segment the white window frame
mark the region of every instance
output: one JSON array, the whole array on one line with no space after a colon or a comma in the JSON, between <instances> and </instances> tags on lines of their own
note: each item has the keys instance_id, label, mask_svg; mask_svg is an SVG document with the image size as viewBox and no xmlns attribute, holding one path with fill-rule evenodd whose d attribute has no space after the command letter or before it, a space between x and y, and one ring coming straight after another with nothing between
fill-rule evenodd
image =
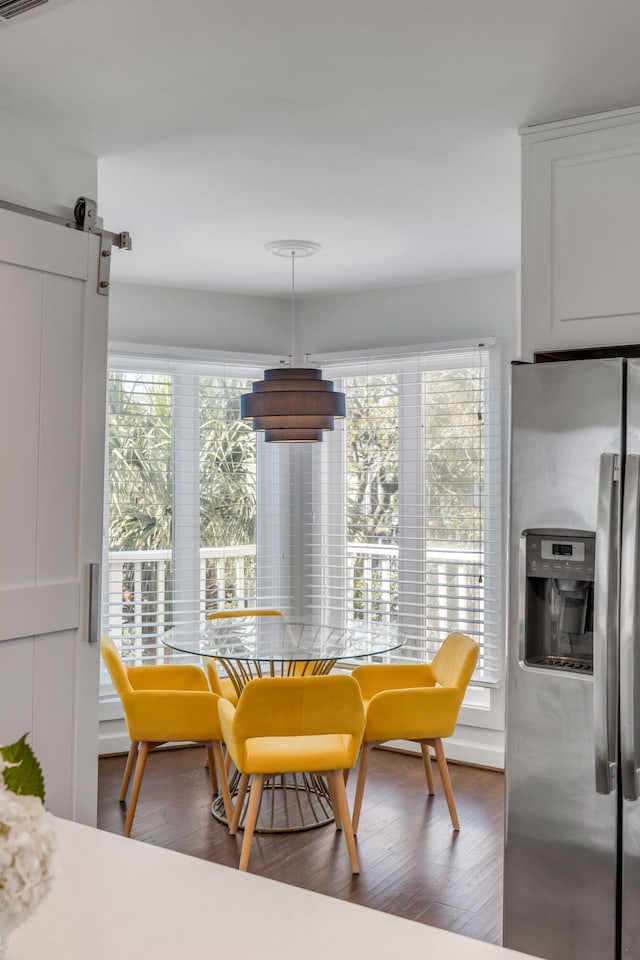
<instances>
[{"instance_id":1,"label":"white window frame","mask_svg":"<svg viewBox=\"0 0 640 960\"><path fill-rule=\"evenodd\" d=\"M181 523L181 535L174 543L172 554L174 569L181 583L194 583L193 597L184 607L193 610L198 601L200 520L199 513L199 423L193 412L197 409L198 377L231 375L238 378L259 379L264 368L276 365L282 358L272 356L211 353L206 355L201 351L182 350L168 351L135 345L114 344L110 347L108 369L171 375L179 388L174 394L172 410L172 449L174 476L172 496L174 519ZM277 510L283 484L282 475L287 463L268 456L264 443L258 443L258 481L257 500L267 509L259 509L256 533L256 593L260 595L262 581L268 578L271 589L274 579L274 565L270 558L282 552L281 544L289 541L286 522L286 511ZM105 491L103 561L103 611L109 596L108 503L109 476L108 421L105 425ZM109 682L100 686L99 721L121 720L124 716L121 704ZM276 514L285 519L279 525L272 523Z\"/></svg>"},{"instance_id":2,"label":"white window frame","mask_svg":"<svg viewBox=\"0 0 640 960\"><path fill-rule=\"evenodd\" d=\"M286 595L293 583L291 612L304 613L305 586L309 571L298 563L296 555L304 537L303 530L313 529L314 511L321 513L322 505L315 500L323 486L312 484L315 469L313 448L321 445L268 445L258 441L258 522L256 534L257 579L266 578L268 593ZM192 376L214 374L255 377L256 370L277 365L283 358L183 350L152 349L141 345L112 344L110 368L167 372L167 360L171 363L172 373L182 370ZM435 353L491 345L491 390L485 401L491 412L489 429L499 431L491 440L503 449L506 438L506 413L503 383L504 379L497 342L491 337L482 341L425 345L367 352L367 356L378 361L386 356L396 373L399 358L419 352ZM499 682L494 687L470 687L459 717L459 724L497 730L504 726L504 684ZM332 549L337 534L323 529L305 543L305 548L320 552L325 564L323 576L330 578L342 575L334 562L336 556L344 557L344 551ZM349 376L358 365L364 369L363 351L309 357L309 362L325 367L325 376L337 378L341 370ZM502 530L499 526L495 544L502 554L494 617L500 625L504 624L505 553ZM120 703L113 698L100 703L100 720L112 720L122 718ZM503 513L506 462L494 464L500 473L501 502L497 506L498 522ZM335 433L326 435L323 446L342 444L343 422L337 420ZM342 466L333 477L335 483L344 484L346 464L343 458ZM304 504L303 489L313 490L312 500ZM194 445L194 438L182 437L180 443ZM342 528L346 537L346 498ZM194 480L185 475L183 489ZM402 496L411 498L412 492L407 487ZM401 438L402 443L416 443L410 438ZM105 554L104 572L108 572L108 558ZM291 502L301 510L290 509Z\"/></svg>"},{"instance_id":3,"label":"white window frame","mask_svg":"<svg viewBox=\"0 0 640 960\"><path fill-rule=\"evenodd\" d=\"M402 382L401 366L405 357L409 366L420 353L422 368L443 369L442 355L448 355L447 368L468 366L477 350L486 350L488 378L485 396L486 424L486 440L497 451L503 450L504 426L503 376L500 346L496 338L488 337L480 340L438 344L424 344L398 348L328 354L310 358L310 362L323 368L324 377L334 380L337 389L344 389L343 379L372 372L398 374L400 386ZM505 549L503 516L506 485L504 475L507 465L498 452L487 461L485 483L487 491L499 491L489 505L491 536L486 538L485 553L492 553L491 562L486 564L488 570L496 571L494 584L485 584L486 611L491 618L496 638L494 648L500 660L499 677L492 683L475 683L469 687L459 718L459 724L502 731L504 724ZM333 578L347 580L344 568L346 552L346 497L341 499L340 490L346 488L346 433L344 423L337 420L335 432L326 436L325 443L331 446L331 456L315 456L314 470L323 471L322 482L315 487L306 524L311 531L331 504L333 522L311 539L310 548L316 551L316 570L320 570L319 580L325 585ZM403 429L407 419L401 416L402 407L415 411L419 398L407 396L407 379L412 390L421 389L415 379L405 378L405 389L399 388L399 463L409 446L413 453L403 460L414 465L414 469L400 471L399 510L413 517L410 506L419 497L425 460L421 453L421 441L415 430ZM409 537L399 514L398 559L400 583L402 567L412 564L412 554L421 553L413 530ZM421 616L425 606L414 596L411 601L405 600L404 613L413 605ZM457 362L450 359L452 353L461 355ZM421 558L413 555L413 561L420 564ZM338 617L347 611L334 611ZM314 585L308 583L309 593ZM342 535L334 532L341 528Z\"/></svg>"}]
</instances>

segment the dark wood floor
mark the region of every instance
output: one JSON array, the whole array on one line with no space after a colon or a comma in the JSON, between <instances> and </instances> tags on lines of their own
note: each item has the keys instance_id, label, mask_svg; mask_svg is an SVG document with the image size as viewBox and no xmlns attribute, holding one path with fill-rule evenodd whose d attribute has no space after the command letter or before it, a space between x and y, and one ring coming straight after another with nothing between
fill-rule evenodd
<instances>
[{"instance_id":1,"label":"dark wood floor","mask_svg":"<svg viewBox=\"0 0 640 960\"><path fill-rule=\"evenodd\" d=\"M296 834L255 835L248 870L277 880L490 942L501 943L503 823L503 775L497 772L453 764L449 765L461 826L461 832L454 834L435 766L436 797L428 798L421 758L377 749L372 753L358 837L361 872L357 878L351 874L344 840L332 825ZM189 748L150 754L131 836L137 839L236 868L243 834L234 837L210 815L211 796L201 748ZM109 757L100 759L98 827L121 833L125 810L117 803L125 757ZM351 800L355 778L348 783Z\"/></svg>"}]
</instances>

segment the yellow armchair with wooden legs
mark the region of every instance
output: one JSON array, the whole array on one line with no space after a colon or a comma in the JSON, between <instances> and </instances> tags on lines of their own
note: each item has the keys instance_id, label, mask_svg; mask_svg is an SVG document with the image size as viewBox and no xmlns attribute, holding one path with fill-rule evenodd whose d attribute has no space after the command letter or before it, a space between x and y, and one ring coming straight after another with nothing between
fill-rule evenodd
<instances>
[{"instance_id":1,"label":"yellow armchair with wooden legs","mask_svg":"<svg viewBox=\"0 0 640 960\"><path fill-rule=\"evenodd\" d=\"M218 705L222 730L227 749L241 776L229 832L236 834L250 776L252 777L239 868L246 872L265 777L282 773L318 773L327 777L337 829L343 829L353 873L359 873L359 865L346 794L345 772L354 766L361 745L365 722L364 708L358 684L348 675L257 678L250 681L243 690L237 706L221 698Z\"/></svg>"},{"instance_id":2,"label":"yellow armchair with wooden legs","mask_svg":"<svg viewBox=\"0 0 640 960\"><path fill-rule=\"evenodd\" d=\"M465 634L453 633L446 638L430 664L368 665L356 668L352 674L360 686L366 710L366 723L359 766L353 814L353 830L357 833L370 752L373 747L390 740L405 740L417 742L421 747L429 793L433 796L434 788L429 747L433 747L454 831L460 828L442 740L453 734L462 702L478 658L478 645Z\"/></svg>"},{"instance_id":3,"label":"yellow armchair with wooden legs","mask_svg":"<svg viewBox=\"0 0 640 960\"><path fill-rule=\"evenodd\" d=\"M236 704L239 699L232 681L228 678L220 678L214 659L209 659L206 664L206 669L210 687L212 691ZM206 616L208 620L214 620L230 618L268 616L285 616L280 610L268 608L236 608L212 612Z\"/></svg>"},{"instance_id":4,"label":"yellow armchair with wooden legs","mask_svg":"<svg viewBox=\"0 0 640 960\"><path fill-rule=\"evenodd\" d=\"M123 662L113 641L107 637L101 637L101 654L123 705L126 724L131 742L119 800L124 803L133 772L133 783L123 832L124 836L130 836L141 784L149 751L166 742L192 741L205 743L207 751L212 789L215 794L220 786L227 818L231 817L231 803L221 747L221 732L217 706L220 697L210 691L204 671L196 665L156 665L127 667Z\"/></svg>"}]
</instances>

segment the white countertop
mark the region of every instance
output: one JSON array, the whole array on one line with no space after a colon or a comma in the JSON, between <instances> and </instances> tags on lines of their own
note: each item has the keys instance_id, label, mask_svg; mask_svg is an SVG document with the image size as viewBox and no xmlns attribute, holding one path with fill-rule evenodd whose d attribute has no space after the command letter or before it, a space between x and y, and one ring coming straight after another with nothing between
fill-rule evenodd
<instances>
[{"instance_id":1,"label":"white countertop","mask_svg":"<svg viewBox=\"0 0 640 960\"><path fill-rule=\"evenodd\" d=\"M176 960L180 958L217 957L269 960L327 960L328 956L353 959L386 960L390 957L418 956L449 960L515 960L525 955L397 917L95 829L57 819L59 877L36 913L10 936L7 960Z\"/></svg>"}]
</instances>

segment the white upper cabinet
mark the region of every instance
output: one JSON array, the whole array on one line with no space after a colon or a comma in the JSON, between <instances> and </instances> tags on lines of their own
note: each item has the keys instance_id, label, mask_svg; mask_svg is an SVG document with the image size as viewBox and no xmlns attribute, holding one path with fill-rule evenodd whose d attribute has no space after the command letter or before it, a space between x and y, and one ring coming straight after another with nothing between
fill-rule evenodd
<instances>
[{"instance_id":1,"label":"white upper cabinet","mask_svg":"<svg viewBox=\"0 0 640 960\"><path fill-rule=\"evenodd\" d=\"M522 325L522 359L531 361L534 352L640 343L640 106L586 118L526 128L522 132L523 163Z\"/></svg>"}]
</instances>

